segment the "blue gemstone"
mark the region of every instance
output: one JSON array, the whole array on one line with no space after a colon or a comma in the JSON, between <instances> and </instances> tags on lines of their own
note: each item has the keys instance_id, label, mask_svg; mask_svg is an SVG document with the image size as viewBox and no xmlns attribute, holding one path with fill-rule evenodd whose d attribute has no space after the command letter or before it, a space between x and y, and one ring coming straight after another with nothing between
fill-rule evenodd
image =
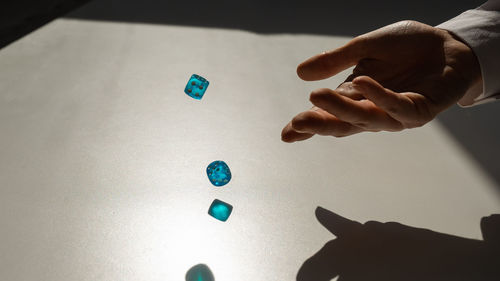
<instances>
[{"instance_id":1,"label":"blue gemstone","mask_svg":"<svg viewBox=\"0 0 500 281\"><path fill-rule=\"evenodd\" d=\"M221 221L226 221L229 217L232 211L233 207L229 204L220 200L216 199L215 199L210 206L208 212L208 214L217 219Z\"/></svg>"},{"instance_id":2,"label":"blue gemstone","mask_svg":"<svg viewBox=\"0 0 500 281\"><path fill-rule=\"evenodd\" d=\"M198 264L189 269L185 276L186 281L213 281L215 280L213 275L211 271L207 265L203 264Z\"/></svg>"},{"instance_id":3,"label":"blue gemstone","mask_svg":"<svg viewBox=\"0 0 500 281\"><path fill-rule=\"evenodd\" d=\"M225 162L221 161L218 160L213 162L208 165L206 172L209 179L212 184L216 186L222 186L228 183L231 179L231 174L230 170L228 166Z\"/></svg>"},{"instance_id":4,"label":"blue gemstone","mask_svg":"<svg viewBox=\"0 0 500 281\"><path fill-rule=\"evenodd\" d=\"M184 92L188 95L195 99L200 100L203 96L209 84L209 82L204 78L198 75L194 74L193 74L189 80L185 88Z\"/></svg>"}]
</instances>

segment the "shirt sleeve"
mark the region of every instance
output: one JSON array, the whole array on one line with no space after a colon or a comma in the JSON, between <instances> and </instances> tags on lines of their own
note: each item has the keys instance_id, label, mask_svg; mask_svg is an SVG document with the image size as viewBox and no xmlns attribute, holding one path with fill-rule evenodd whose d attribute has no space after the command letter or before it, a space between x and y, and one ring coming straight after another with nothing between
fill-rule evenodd
<instances>
[{"instance_id":1,"label":"shirt sleeve","mask_svg":"<svg viewBox=\"0 0 500 281\"><path fill-rule=\"evenodd\" d=\"M480 65L482 77L482 92L479 94L481 87L475 87L470 91L476 91L473 95L480 94L473 100L465 101L463 100L459 101L459 105L466 106L475 105L491 101L496 99L500 99L500 0L490 0L474 10L468 10L454 18L447 21L435 27L450 31L464 41L473 51L478 59Z\"/></svg>"}]
</instances>

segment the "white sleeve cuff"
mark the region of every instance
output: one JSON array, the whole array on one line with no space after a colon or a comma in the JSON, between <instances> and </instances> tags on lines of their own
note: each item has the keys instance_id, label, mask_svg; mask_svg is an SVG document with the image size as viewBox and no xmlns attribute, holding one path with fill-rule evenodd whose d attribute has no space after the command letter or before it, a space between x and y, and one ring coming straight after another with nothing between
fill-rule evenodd
<instances>
[{"instance_id":1,"label":"white sleeve cuff","mask_svg":"<svg viewBox=\"0 0 500 281\"><path fill-rule=\"evenodd\" d=\"M500 1L490 1L475 10L469 10L452 19L435 27L450 31L464 41L474 52L478 60L480 65L483 83L482 88L483 90L481 94L471 102L464 104L459 102L462 106L466 106L480 104L500 98L500 5ZM487 9L496 9L494 10L485 10Z\"/></svg>"}]
</instances>

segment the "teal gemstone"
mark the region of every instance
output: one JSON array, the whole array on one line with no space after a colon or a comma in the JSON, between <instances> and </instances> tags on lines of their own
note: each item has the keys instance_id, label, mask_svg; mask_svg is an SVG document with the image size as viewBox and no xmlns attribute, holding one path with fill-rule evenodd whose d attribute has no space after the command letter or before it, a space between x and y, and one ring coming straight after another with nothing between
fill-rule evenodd
<instances>
[{"instance_id":1,"label":"teal gemstone","mask_svg":"<svg viewBox=\"0 0 500 281\"><path fill-rule=\"evenodd\" d=\"M208 212L208 214L220 221L226 221L229 217L232 211L233 207L229 204L220 200L216 199L215 199L210 206Z\"/></svg>"},{"instance_id":2,"label":"teal gemstone","mask_svg":"<svg viewBox=\"0 0 500 281\"><path fill-rule=\"evenodd\" d=\"M207 265L203 264L198 264L189 269L185 276L186 281L215 281L214 277L211 271Z\"/></svg>"},{"instance_id":3,"label":"teal gemstone","mask_svg":"<svg viewBox=\"0 0 500 281\"><path fill-rule=\"evenodd\" d=\"M209 84L209 81L208 81L204 78L198 75L194 74L193 74L189 80L185 88L184 92L191 97L198 100L201 100Z\"/></svg>"},{"instance_id":4,"label":"teal gemstone","mask_svg":"<svg viewBox=\"0 0 500 281\"><path fill-rule=\"evenodd\" d=\"M226 184L230 181L232 176L229 168L227 164L223 161L218 160L209 164L206 170L207 174L208 177L211 183L215 186L222 186Z\"/></svg>"}]
</instances>

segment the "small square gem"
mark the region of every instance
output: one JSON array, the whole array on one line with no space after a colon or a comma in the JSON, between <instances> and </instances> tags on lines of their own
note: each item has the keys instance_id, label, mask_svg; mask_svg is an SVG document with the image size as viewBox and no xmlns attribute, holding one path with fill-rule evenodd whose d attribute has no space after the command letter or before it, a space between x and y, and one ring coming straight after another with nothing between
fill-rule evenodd
<instances>
[{"instance_id":1,"label":"small square gem","mask_svg":"<svg viewBox=\"0 0 500 281\"><path fill-rule=\"evenodd\" d=\"M209 84L209 81L208 81L204 78L198 75L194 74L193 74L189 80L185 88L184 92L191 97L198 100L201 100Z\"/></svg>"},{"instance_id":2,"label":"small square gem","mask_svg":"<svg viewBox=\"0 0 500 281\"><path fill-rule=\"evenodd\" d=\"M216 199L212 202L207 213L218 220L225 222L229 217L232 211L233 207L229 204L220 200Z\"/></svg>"}]
</instances>

